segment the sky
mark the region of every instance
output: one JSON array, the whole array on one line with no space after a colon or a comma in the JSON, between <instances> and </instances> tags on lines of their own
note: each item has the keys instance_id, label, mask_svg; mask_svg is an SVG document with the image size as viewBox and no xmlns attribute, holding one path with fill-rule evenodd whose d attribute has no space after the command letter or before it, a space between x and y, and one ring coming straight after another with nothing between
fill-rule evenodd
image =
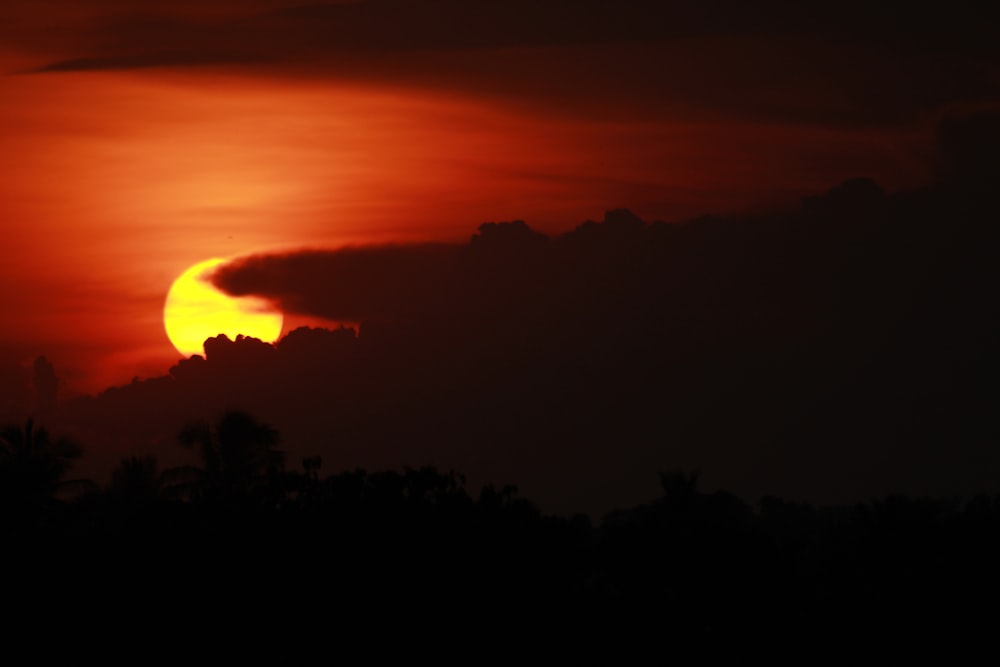
<instances>
[{"instance_id":1,"label":"sky","mask_svg":"<svg viewBox=\"0 0 1000 667\"><path fill-rule=\"evenodd\" d=\"M43 355L56 367L62 399L94 393L138 379L161 376L180 359L163 331L162 306L173 279L202 260L379 244L467 243L482 223L525 220L533 229L555 237L615 209L628 209L648 222L779 210L855 176L870 177L889 193L920 187L934 177L936 130L944 118L995 107L1000 99L1000 48L978 2L804 5L790 0L695 2L380 0L303 4L304 0L181 1L41 0L0 6L0 306L0 367L5 415L25 407L36 357ZM285 330L329 321L303 309L286 315Z\"/></svg>"},{"instance_id":2,"label":"sky","mask_svg":"<svg viewBox=\"0 0 1000 667\"><path fill-rule=\"evenodd\" d=\"M985 35L942 54L943 44L923 44L919 30L977 31L972 17L913 24L916 36L887 38L878 31L893 27L886 16L866 14L867 27L852 34L851 4L808 13L791 3L767 3L754 13L728 2L716 13L697 3L524 2L484 3L385 0L305 6L298 2L153 2L52 0L6 3L0 13L0 66L4 72L0 110L0 203L5 235L0 264L0 306L7 317L0 345L8 369L46 353L61 370L65 392L84 393L161 371L175 356L163 332L159 310L172 280L197 261L276 249L417 240L465 240L484 221L523 219L543 231L564 231L611 208L627 207L648 219L670 220L787 202L853 175L870 175L891 189L919 183L926 175L930 131L942 109L996 93L995 61L978 52L992 47Z\"/></svg>"}]
</instances>

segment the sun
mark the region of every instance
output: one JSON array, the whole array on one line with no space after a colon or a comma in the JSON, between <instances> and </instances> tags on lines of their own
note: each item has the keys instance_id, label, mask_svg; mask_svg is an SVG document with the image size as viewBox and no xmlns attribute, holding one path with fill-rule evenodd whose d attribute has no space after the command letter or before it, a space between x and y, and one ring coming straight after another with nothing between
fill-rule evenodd
<instances>
[{"instance_id":1,"label":"sun","mask_svg":"<svg viewBox=\"0 0 1000 667\"><path fill-rule=\"evenodd\" d=\"M268 343L276 341L281 332L284 316L265 300L252 297L232 297L215 288L207 278L214 268L227 261L221 258L214 258L199 263L187 269L173 283L166 298L163 315L165 329L168 337L176 349L185 356L203 353L203 344L206 339L223 334L234 340L238 334L256 338Z\"/></svg>"}]
</instances>

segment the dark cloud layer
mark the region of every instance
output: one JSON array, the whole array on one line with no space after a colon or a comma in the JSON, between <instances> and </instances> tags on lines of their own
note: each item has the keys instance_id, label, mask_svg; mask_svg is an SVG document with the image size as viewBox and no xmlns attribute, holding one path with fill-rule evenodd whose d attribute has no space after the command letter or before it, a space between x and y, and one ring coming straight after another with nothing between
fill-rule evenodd
<instances>
[{"instance_id":1,"label":"dark cloud layer","mask_svg":"<svg viewBox=\"0 0 1000 667\"><path fill-rule=\"evenodd\" d=\"M91 25L94 36L109 45L218 42L240 39L266 49L319 49L345 51L494 48L595 43L622 43L719 35L747 34L832 36L847 42L887 45L930 53L951 50L977 52L998 50L989 22L984 20L992 3L976 1L916 5L902 2L881 3L878 7L860 1L807 5L789 0L771 0L750 5L732 0L710 3L693 1L665 2L654 0L511 0L470 3L460 0L370 0L268 8L265 2L256 10L227 2L184 4L117 3L107 7Z\"/></svg>"},{"instance_id":2,"label":"dark cloud layer","mask_svg":"<svg viewBox=\"0 0 1000 667\"><path fill-rule=\"evenodd\" d=\"M1000 284L997 172L978 147L995 142L1000 116L984 114L942 127L942 173L935 185L891 195L867 178L853 179L805 201L796 210L752 217L649 224L621 209L554 239L534 232L523 222L485 224L467 245L364 248L252 258L231 265L216 279L233 291L257 293L320 316L358 314L361 330L295 330L273 347L252 339L206 341L206 357L182 361L165 377L143 381L61 407L64 423L90 435L109 423L131 444L159 438L161 456L177 451L172 438L184 421L235 406L247 409L281 429L292 457L320 454L329 469L431 464L464 471L475 481L513 481L548 509L598 511L641 500L653 491L656 470L701 469L704 479L754 499L764 492L823 502L858 500L891 492L950 495L996 490L1000 462L996 454L1000 312L993 285Z\"/></svg>"},{"instance_id":3,"label":"dark cloud layer","mask_svg":"<svg viewBox=\"0 0 1000 667\"><path fill-rule=\"evenodd\" d=\"M415 244L308 251L287 255L273 255L244 258L221 268L211 278L220 289L234 295L258 295L278 302L285 312L314 315L337 321L357 321L375 319L395 319L418 304L425 304L453 270L459 247L445 244ZM322 291L314 290L315 285L325 285Z\"/></svg>"},{"instance_id":4,"label":"dark cloud layer","mask_svg":"<svg viewBox=\"0 0 1000 667\"><path fill-rule=\"evenodd\" d=\"M631 113L657 114L680 105L742 117L803 121L882 122L909 119L946 105L997 100L999 50L982 3L949 3L947 7L853 2L822 5L789 2L739 3L567 0L496 2L373 0L366 2L313 5L236 15L200 14L188 7L177 10L143 8L142 13L111 12L84 31L90 43L79 53L43 64L35 71L44 72L175 66L268 63L270 75L321 76L438 87L517 100L607 110L624 107Z\"/></svg>"},{"instance_id":5,"label":"dark cloud layer","mask_svg":"<svg viewBox=\"0 0 1000 667\"><path fill-rule=\"evenodd\" d=\"M78 71L139 69L151 67L178 67L229 64L245 64L266 62L265 58L254 54L219 51L181 51L173 52L139 53L141 54L70 59L52 62L33 71L37 73L52 72L69 72Z\"/></svg>"}]
</instances>

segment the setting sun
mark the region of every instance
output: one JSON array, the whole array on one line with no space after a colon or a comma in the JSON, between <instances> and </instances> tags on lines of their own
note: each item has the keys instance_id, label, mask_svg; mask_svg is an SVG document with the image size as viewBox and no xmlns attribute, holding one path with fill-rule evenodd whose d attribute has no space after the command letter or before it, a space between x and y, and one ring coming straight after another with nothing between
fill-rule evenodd
<instances>
[{"instance_id":1,"label":"setting sun","mask_svg":"<svg viewBox=\"0 0 1000 667\"><path fill-rule=\"evenodd\" d=\"M264 300L251 297L231 297L215 288L208 280L210 271L227 260L214 258L192 266L174 281L167 296L163 316L166 332L171 342L180 353L186 356L203 353L203 344L206 339L223 334L234 340L240 334L260 339L265 342L273 342L280 336L284 316Z\"/></svg>"}]
</instances>

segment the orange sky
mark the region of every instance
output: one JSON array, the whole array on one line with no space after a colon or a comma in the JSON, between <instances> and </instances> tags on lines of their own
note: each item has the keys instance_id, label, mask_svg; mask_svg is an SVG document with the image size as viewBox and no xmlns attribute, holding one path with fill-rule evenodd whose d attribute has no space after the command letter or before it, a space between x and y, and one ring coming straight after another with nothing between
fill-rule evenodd
<instances>
[{"instance_id":1,"label":"orange sky","mask_svg":"<svg viewBox=\"0 0 1000 667\"><path fill-rule=\"evenodd\" d=\"M930 119L918 117L894 126L779 121L698 111L679 96L676 114L643 108L640 97L615 104L595 89L593 110L575 96L572 104L531 104L525 93L508 98L490 87L432 84L421 78L318 75L307 68L207 66L14 74L76 53L76 42L51 31L38 50L21 40L3 54L0 117L0 203L4 240L0 253L0 308L5 316L0 351L22 366L41 353L53 360L68 394L93 391L140 376L162 374L178 357L164 334L160 310L171 281L188 267L207 258L293 248L426 239L464 241L481 222L520 219L552 235L612 208L630 208L644 218L673 220L795 200L851 176L870 174L892 189L921 181L926 170L918 158L929 143ZM7 29L44 23L38 13L7 12Z\"/></svg>"}]
</instances>

